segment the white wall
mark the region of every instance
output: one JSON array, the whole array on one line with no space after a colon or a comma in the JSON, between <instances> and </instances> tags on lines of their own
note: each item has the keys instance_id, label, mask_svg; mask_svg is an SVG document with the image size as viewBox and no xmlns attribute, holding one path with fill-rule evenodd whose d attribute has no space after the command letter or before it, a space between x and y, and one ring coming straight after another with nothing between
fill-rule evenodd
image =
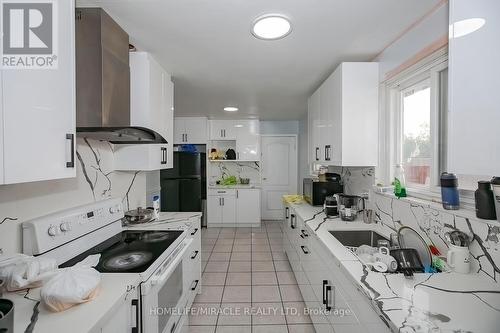
<instances>
[{"instance_id":1,"label":"white wall","mask_svg":"<svg viewBox=\"0 0 500 333\"><path fill-rule=\"evenodd\" d=\"M303 191L303 178L309 177L308 152L308 119L307 114L299 121L299 130L298 157L299 161L298 164L298 191L301 195Z\"/></svg>"},{"instance_id":2,"label":"white wall","mask_svg":"<svg viewBox=\"0 0 500 333\"><path fill-rule=\"evenodd\" d=\"M299 134L299 121L260 121L260 133L263 135L290 134Z\"/></svg>"},{"instance_id":3,"label":"white wall","mask_svg":"<svg viewBox=\"0 0 500 333\"><path fill-rule=\"evenodd\" d=\"M22 248L21 227L22 222L57 211L112 197L117 197L122 199L125 209L131 209L141 206L145 207L145 201L146 177L144 173L126 172L114 172L112 146L105 142L77 139L77 178L9 185L0 185L0 248L5 253L21 252Z\"/></svg>"},{"instance_id":4,"label":"white wall","mask_svg":"<svg viewBox=\"0 0 500 333\"><path fill-rule=\"evenodd\" d=\"M409 30L404 33L401 37L390 45L373 60L379 62L380 74L380 80L383 81L389 73L402 65L444 37L447 38L448 34L449 8L447 1L441 1L439 7L437 7L422 20L416 24Z\"/></svg>"}]
</instances>

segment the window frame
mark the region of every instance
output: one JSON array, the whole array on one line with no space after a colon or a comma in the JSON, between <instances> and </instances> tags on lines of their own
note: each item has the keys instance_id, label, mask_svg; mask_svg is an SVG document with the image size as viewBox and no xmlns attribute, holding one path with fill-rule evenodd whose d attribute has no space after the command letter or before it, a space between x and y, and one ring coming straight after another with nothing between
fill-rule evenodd
<instances>
[{"instance_id":1,"label":"window frame","mask_svg":"<svg viewBox=\"0 0 500 333\"><path fill-rule=\"evenodd\" d=\"M447 49L443 48L425 58L381 84L382 107L386 110L381 118L382 128L386 129L385 134L381 139L381 147L386 146L385 151L381 150L379 178L389 185L394 176L394 166L402 161L402 140L403 118L402 113L403 91L425 80L429 80L431 88L431 111L430 138L432 147L431 156L432 160L430 186L412 187L407 188L408 195L433 200L438 200L440 191L439 180L441 171L444 167L442 156L447 154L446 145L439 145L446 139L446 135L442 136L441 131L446 131L446 124L441 123L446 117L448 110L438 111L443 107L447 107L443 103L441 96L437 91L441 91L442 87L441 80L441 71L448 69L448 54Z\"/></svg>"}]
</instances>

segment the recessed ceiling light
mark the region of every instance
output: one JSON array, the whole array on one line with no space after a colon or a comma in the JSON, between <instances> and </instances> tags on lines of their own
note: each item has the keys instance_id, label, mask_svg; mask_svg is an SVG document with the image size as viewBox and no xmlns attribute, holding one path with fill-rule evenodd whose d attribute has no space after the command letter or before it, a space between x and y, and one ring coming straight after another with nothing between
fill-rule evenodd
<instances>
[{"instance_id":1,"label":"recessed ceiling light","mask_svg":"<svg viewBox=\"0 0 500 333\"><path fill-rule=\"evenodd\" d=\"M233 126L237 128L241 128L244 126L241 124L237 124Z\"/></svg>"},{"instance_id":2,"label":"recessed ceiling light","mask_svg":"<svg viewBox=\"0 0 500 333\"><path fill-rule=\"evenodd\" d=\"M288 18L282 15L276 14L268 14L259 17L254 21L252 29L252 34L256 37L260 39L269 40L275 40L283 38L290 34L292 30L291 24Z\"/></svg>"},{"instance_id":3,"label":"recessed ceiling light","mask_svg":"<svg viewBox=\"0 0 500 333\"><path fill-rule=\"evenodd\" d=\"M224 111L231 112L235 112L239 110L237 107L233 107L229 106L227 107L226 108L225 106Z\"/></svg>"},{"instance_id":4,"label":"recessed ceiling light","mask_svg":"<svg viewBox=\"0 0 500 333\"><path fill-rule=\"evenodd\" d=\"M457 38L465 36L478 30L484 26L486 21L482 18L469 18L471 19L466 19L458 21L454 23L449 25L449 38Z\"/></svg>"}]
</instances>

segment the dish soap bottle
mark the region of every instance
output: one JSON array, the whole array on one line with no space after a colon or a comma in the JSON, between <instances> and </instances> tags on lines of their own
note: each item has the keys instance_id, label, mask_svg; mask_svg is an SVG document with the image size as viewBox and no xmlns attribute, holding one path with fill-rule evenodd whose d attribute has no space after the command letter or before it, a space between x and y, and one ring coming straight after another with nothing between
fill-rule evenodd
<instances>
[{"instance_id":1,"label":"dish soap bottle","mask_svg":"<svg viewBox=\"0 0 500 333\"><path fill-rule=\"evenodd\" d=\"M401 164L396 165L396 166L394 178L394 192L395 196L399 198L408 196L407 195L406 190L406 184L405 179L404 170Z\"/></svg>"}]
</instances>

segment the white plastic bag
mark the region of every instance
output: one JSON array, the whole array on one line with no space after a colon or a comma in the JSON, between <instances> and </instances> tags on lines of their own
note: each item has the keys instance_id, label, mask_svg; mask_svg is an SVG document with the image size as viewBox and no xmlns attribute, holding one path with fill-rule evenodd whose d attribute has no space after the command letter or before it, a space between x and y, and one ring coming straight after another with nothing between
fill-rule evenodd
<instances>
[{"instance_id":1,"label":"white plastic bag","mask_svg":"<svg viewBox=\"0 0 500 333\"><path fill-rule=\"evenodd\" d=\"M4 280L4 288L8 291L14 291L22 289L38 287L53 276L57 270L57 264L55 259L47 258L33 257L21 254L16 254L10 256L4 255L0 257L0 280Z\"/></svg>"},{"instance_id":2,"label":"white plastic bag","mask_svg":"<svg viewBox=\"0 0 500 333\"><path fill-rule=\"evenodd\" d=\"M60 270L60 272L49 280L41 289L41 298L44 304L51 310L55 312L63 311L75 305L90 301L98 295L101 278L100 273L93 268L83 265L76 265L76 266Z\"/></svg>"}]
</instances>

